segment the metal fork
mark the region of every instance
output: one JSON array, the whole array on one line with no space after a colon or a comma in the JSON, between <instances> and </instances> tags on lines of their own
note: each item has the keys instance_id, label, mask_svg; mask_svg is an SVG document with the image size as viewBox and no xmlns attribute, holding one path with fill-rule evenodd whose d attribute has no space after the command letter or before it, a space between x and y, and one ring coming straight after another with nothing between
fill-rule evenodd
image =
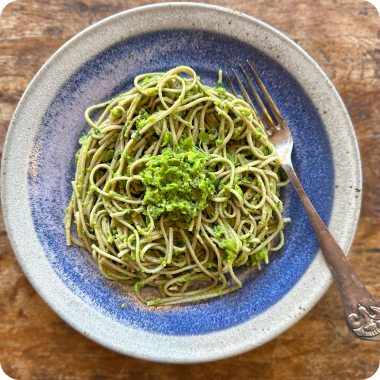
<instances>
[{"instance_id":1,"label":"metal fork","mask_svg":"<svg viewBox=\"0 0 380 380\"><path fill-rule=\"evenodd\" d=\"M312 224L324 257L331 271L340 293L346 317L347 327L351 334L358 338L368 340L380 340L380 305L368 291L359 278L341 249L334 239L314 208L306 194L294 170L291 159L291 154L293 146L293 139L289 128L251 64L247 61L248 66L259 88L278 123L276 126L245 71L240 64L240 69L266 121L270 131L266 131L269 137L270 142L274 145L282 167L288 176L298 194ZM232 70L241 91L245 99L255 111L255 108L236 72ZM230 87L235 96L237 95L230 78L226 75Z\"/></svg>"}]
</instances>

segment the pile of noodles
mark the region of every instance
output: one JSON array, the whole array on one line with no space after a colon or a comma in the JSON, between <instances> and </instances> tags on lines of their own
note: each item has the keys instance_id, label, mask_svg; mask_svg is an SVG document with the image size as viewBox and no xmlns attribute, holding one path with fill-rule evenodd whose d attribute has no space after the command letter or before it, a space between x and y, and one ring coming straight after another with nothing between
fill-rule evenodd
<instances>
[{"instance_id":1,"label":"pile of noodles","mask_svg":"<svg viewBox=\"0 0 380 380\"><path fill-rule=\"evenodd\" d=\"M284 245L282 207L278 190L289 182L280 166L279 160L256 114L248 103L223 89L220 71L218 86L213 88L203 85L192 68L182 66L163 73L153 73L137 76L132 90L108 102L92 106L84 114L92 130L80 139L81 149L76 153L77 171L72 185L73 192L64 221L68 245L75 244L88 250L97 264L101 273L110 280L133 285L136 296L147 305L166 305L199 300L225 294L241 287L241 283L234 273L234 266L257 266L259 270L263 262L268 263L269 253L280 249ZM156 287L158 299L144 297L144 285ZM96 122L90 118L90 112L104 110ZM79 241L73 234L72 228L75 223Z\"/></svg>"}]
</instances>

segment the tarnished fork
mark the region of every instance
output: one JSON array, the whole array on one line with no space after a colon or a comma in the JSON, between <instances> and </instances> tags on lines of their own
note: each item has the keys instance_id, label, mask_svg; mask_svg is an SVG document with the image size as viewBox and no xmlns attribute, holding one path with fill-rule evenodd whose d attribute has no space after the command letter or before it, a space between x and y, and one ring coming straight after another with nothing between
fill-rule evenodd
<instances>
[{"instance_id":1,"label":"tarnished fork","mask_svg":"<svg viewBox=\"0 0 380 380\"><path fill-rule=\"evenodd\" d=\"M285 121L251 64L247 61L248 66L259 88L271 110L278 124L275 124L241 64L240 69L265 119L270 130L266 131L269 137L270 142L274 145L282 167L288 176L298 194L311 222L319 242L324 257L331 271L340 293L345 313L348 330L357 338L368 340L380 340L380 305L368 291L361 281L344 254L342 250L336 242L314 208L301 185L292 165L291 156L293 145L293 139L290 131ZM246 101L255 109L242 83L234 70L232 70L241 91ZM227 74L227 79L232 91L236 96L236 92Z\"/></svg>"}]
</instances>

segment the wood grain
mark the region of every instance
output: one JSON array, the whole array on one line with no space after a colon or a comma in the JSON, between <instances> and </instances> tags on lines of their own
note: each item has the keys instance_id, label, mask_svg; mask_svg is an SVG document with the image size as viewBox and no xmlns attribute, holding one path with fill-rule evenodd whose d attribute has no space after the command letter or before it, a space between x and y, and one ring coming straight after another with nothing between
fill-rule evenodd
<instances>
[{"instance_id":1,"label":"wood grain","mask_svg":"<svg viewBox=\"0 0 380 380\"><path fill-rule=\"evenodd\" d=\"M350 336L346 329L339 295L334 284L308 315L281 336L253 351L222 361L196 365L170 365L147 362L124 356L105 349L76 332L58 317L40 298L24 276L15 258L8 240L2 218L0 220L0 363L8 375L17 380L72 380L139 379L144 380L193 379L239 380L316 379L324 380L347 379L367 379L375 373L380 361L380 342L359 341ZM370 3L358 0L222 0L205 2L232 8L263 20L286 34L306 50L318 63L331 79L344 100L355 127L361 152L364 182L362 211L359 226L350 254L350 261L371 292L380 299L380 93L380 19L376 10ZM47 59L70 38L88 26L115 13L138 6L159 2L142 0L106 0L102 2L94 0L71 1L67 0L23 0L11 3L3 11L0 22L0 154L11 117L23 92L32 78Z\"/></svg>"}]
</instances>

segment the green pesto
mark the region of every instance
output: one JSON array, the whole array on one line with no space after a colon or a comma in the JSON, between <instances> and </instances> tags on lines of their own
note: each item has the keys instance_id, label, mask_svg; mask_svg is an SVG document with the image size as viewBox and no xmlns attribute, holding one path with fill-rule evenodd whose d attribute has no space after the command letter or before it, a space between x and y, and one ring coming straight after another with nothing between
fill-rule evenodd
<instances>
[{"instance_id":1,"label":"green pesto","mask_svg":"<svg viewBox=\"0 0 380 380\"><path fill-rule=\"evenodd\" d=\"M214 87L213 90L217 92L219 94L223 95L226 91L226 89L220 86L221 87Z\"/></svg>"},{"instance_id":2,"label":"green pesto","mask_svg":"<svg viewBox=\"0 0 380 380\"><path fill-rule=\"evenodd\" d=\"M82 145L83 145L83 144L86 140L87 139L87 135L85 133L79 140L79 144Z\"/></svg>"},{"instance_id":3,"label":"green pesto","mask_svg":"<svg viewBox=\"0 0 380 380\"><path fill-rule=\"evenodd\" d=\"M141 140L142 139L142 135L141 135L136 131L134 131L131 136L131 138L137 142Z\"/></svg>"},{"instance_id":4,"label":"green pesto","mask_svg":"<svg viewBox=\"0 0 380 380\"><path fill-rule=\"evenodd\" d=\"M161 214L165 213L170 219L175 220L179 219L187 223L198 215L199 211L204 210L207 206L207 200L211 198L215 192L214 181L215 183L215 175L206 171L206 163L210 159L210 155L200 150L195 147L191 138L187 138L181 144L177 146L175 151L170 147L165 148L161 155L150 158L146 164L146 168L139 173L146 188L144 201L150 205L150 213L154 219L158 218Z\"/></svg>"},{"instance_id":5,"label":"green pesto","mask_svg":"<svg viewBox=\"0 0 380 380\"><path fill-rule=\"evenodd\" d=\"M79 158L81 151L81 149L80 149L76 152L75 157L75 163L78 163Z\"/></svg>"},{"instance_id":6,"label":"green pesto","mask_svg":"<svg viewBox=\"0 0 380 380\"><path fill-rule=\"evenodd\" d=\"M223 227L219 225L218 226L214 226L214 234L216 238L220 238L223 235L224 231Z\"/></svg>"},{"instance_id":7,"label":"green pesto","mask_svg":"<svg viewBox=\"0 0 380 380\"><path fill-rule=\"evenodd\" d=\"M202 131L201 131L198 136L199 139L206 144L210 144L210 142L216 139L215 135L213 134L209 134Z\"/></svg>"},{"instance_id":8,"label":"green pesto","mask_svg":"<svg viewBox=\"0 0 380 380\"><path fill-rule=\"evenodd\" d=\"M219 248L224 249L226 253L228 262L233 263L236 258L238 254L238 251L236 241L232 239L225 239L220 242L218 242L218 244Z\"/></svg>"},{"instance_id":9,"label":"green pesto","mask_svg":"<svg viewBox=\"0 0 380 380\"><path fill-rule=\"evenodd\" d=\"M169 142L170 136L171 138L171 133L168 131L167 131L164 136L163 141L161 147L165 147Z\"/></svg>"},{"instance_id":10,"label":"green pesto","mask_svg":"<svg viewBox=\"0 0 380 380\"><path fill-rule=\"evenodd\" d=\"M146 124L155 119L150 120L151 116L144 108L142 108L139 110L139 114L136 120L136 126L138 130L141 130Z\"/></svg>"},{"instance_id":11,"label":"green pesto","mask_svg":"<svg viewBox=\"0 0 380 380\"><path fill-rule=\"evenodd\" d=\"M114 150L108 150L104 156L103 155L102 162L106 162L111 161L114 155Z\"/></svg>"},{"instance_id":12,"label":"green pesto","mask_svg":"<svg viewBox=\"0 0 380 380\"><path fill-rule=\"evenodd\" d=\"M251 266L255 266L261 262L261 261L265 259L265 258L268 254L268 250L264 249L266 250L262 250L258 251L250 256L251 260Z\"/></svg>"}]
</instances>

